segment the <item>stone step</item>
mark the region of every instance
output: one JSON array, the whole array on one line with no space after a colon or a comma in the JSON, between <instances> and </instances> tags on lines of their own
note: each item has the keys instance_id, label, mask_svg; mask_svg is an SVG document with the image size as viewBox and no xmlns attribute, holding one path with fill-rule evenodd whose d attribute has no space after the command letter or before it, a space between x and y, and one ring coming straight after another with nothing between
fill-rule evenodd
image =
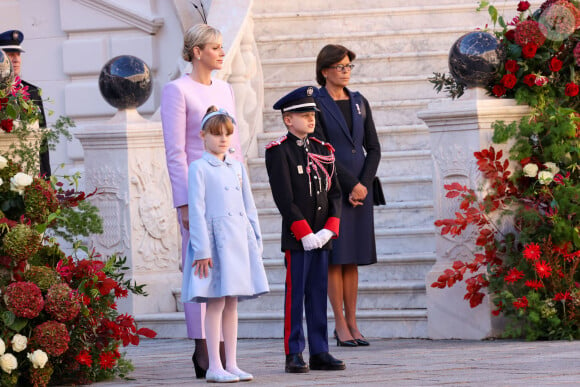
<instances>
[{"instance_id":1,"label":"stone step","mask_svg":"<svg viewBox=\"0 0 580 387\"><path fill-rule=\"evenodd\" d=\"M306 58L315 58L324 45L338 42L359 55L366 55L380 53L386 54L391 53L438 51L449 51L453 43L462 35L473 30L476 25L468 27L458 27L451 24L440 28L432 28L427 25L417 28L404 27L396 30L387 29L382 26L372 29L360 28L359 31L347 33L342 31L332 34L322 31L307 34L302 31L289 29L287 34L276 35L267 33L255 35L261 60L277 59L292 57L291 53L298 53L299 57ZM314 81L314 70L309 70ZM430 71L442 71L437 68Z\"/></svg>"},{"instance_id":2,"label":"stone step","mask_svg":"<svg viewBox=\"0 0 580 387\"><path fill-rule=\"evenodd\" d=\"M426 0L332 0L298 0L290 2L273 2L269 0L255 0L253 3L253 14L268 13L275 11L278 12L300 12L306 9L310 11L338 9L345 10L355 10L363 8L379 8L383 7L387 4L391 7L406 7L423 6ZM466 3L473 4L473 0L438 0L437 4L457 4Z\"/></svg>"},{"instance_id":3,"label":"stone step","mask_svg":"<svg viewBox=\"0 0 580 387\"><path fill-rule=\"evenodd\" d=\"M367 6L356 9L309 10L297 12L282 12L260 13L254 15L255 29L255 36L283 34L289 31L298 31L307 34L320 32L322 28L326 34L357 32L361 30L361 19L370 30L376 25L383 29L396 31L405 28L418 28L427 25L432 28L444 28L449 26L451 19L454 26L470 29L474 28L474 4L440 4L412 7L372 8ZM483 14L483 21L487 22L490 18Z\"/></svg>"},{"instance_id":4,"label":"stone step","mask_svg":"<svg viewBox=\"0 0 580 387\"><path fill-rule=\"evenodd\" d=\"M410 100L418 96L425 98L437 98L438 96L432 85L427 79L433 75L425 73L416 75L402 76L366 78L356 77L351 80L349 87L353 90L359 91L363 95L370 101L393 101ZM286 82L269 83L264 85L264 96L265 106L269 106L286 94L295 89L306 84L301 81L290 81ZM383 124L379 121L375 120L376 123Z\"/></svg>"},{"instance_id":5,"label":"stone step","mask_svg":"<svg viewBox=\"0 0 580 387\"><path fill-rule=\"evenodd\" d=\"M379 176L420 174L431 169L431 155L429 150L402 150L400 151L392 151L382 152L381 157L381 162L377 173ZM248 161L248 168L252 182L268 182L268 177L264 158L255 158Z\"/></svg>"},{"instance_id":6,"label":"stone step","mask_svg":"<svg viewBox=\"0 0 580 387\"><path fill-rule=\"evenodd\" d=\"M432 252L419 252L417 253L407 253L383 255L378 255L376 264L358 267L359 271L359 283L367 282L372 283L378 283L384 281L424 281L425 275L436 261L436 255ZM286 273L282 252L278 258L266 258L263 260L267 275L269 284L284 284Z\"/></svg>"},{"instance_id":7,"label":"stone step","mask_svg":"<svg viewBox=\"0 0 580 387\"><path fill-rule=\"evenodd\" d=\"M406 228L428 226L432 225L434 221L433 209L433 205L432 201L417 201L413 202L390 202L385 205L374 207L374 221L376 229L384 228L386 229L400 227ZM277 208L260 208L258 211L261 229L270 232L281 232L281 217Z\"/></svg>"},{"instance_id":8,"label":"stone step","mask_svg":"<svg viewBox=\"0 0 580 387\"><path fill-rule=\"evenodd\" d=\"M392 310L362 310L357 313L357 321L360 329L367 338L427 338L427 310L423 308ZM283 314L279 312L263 312L251 313L245 312L241 303L238 309L238 338L283 338ZM173 313L143 314L135 314L135 320L140 327L147 327L157 332L156 338L183 338L187 337L185 321L185 316L183 312L175 312ZM328 320L329 334L334 328L334 321L332 313L328 313ZM283 343L279 343L282 352ZM334 345L332 337L329 342Z\"/></svg>"},{"instance_id":9,"label":"stone step","mask_svg":"<svg viewBox=\"0 0 580 387\"><path fill-rule=\"evenodd\" d=\"M404 254L379 255L376 264L365 266L359 266L359 282L376 282L396 280L419 280L424 281L424 275L431 267L435 262L436 258L433 252L424 253ZM284 284L286 272L284 265L284 261L281 253L280 258L268 258L264 259L264 265L266 269L269 283L272 284Z\"/></svg>"},{"instance_id":10,"label":"stone step","mask_svg":"<svg viewBox=\"0 0 580 387\"><path fill-rule=\"evenodd\" d=\"M381 146L381 151L386 152L411 151L429 149L429 135L428 128L424 125L419 124L417 125L383 126L376 126L377 133ZM262 159L265 154L265 146L287 132L265 132L257 136L258 146L258 154Z\"/></svg>"},{"instance_id":11,"label":"stone step","mask_svg":"<svg viewBox=\"0 0 580 387\"><path fill-rule=\"evenodd\" d=\"M387 203L395 202L432 200L432 179L430 175L421 174L423 175L399 176L379 176L382 184L385 197ZM257 208L276 208L269 185L269 183L263 182L252 183L252 190ZM424 173L429 173L432 171L424 171Z\"/></svg>"},{"instance_id":12,"label":"stone step","mask_svg":"<svg viewBox=\"0 0 580 387\"><path fill-rule=\"evenodd\" d=\"M445 96L437 95L433 98L411 99L404 100L404 99L385 101L369 101L371 108L373 119L378 130L384 127L389 127L393 126L398 131L405 132L421 130L424 134L428 134L427 128L423 121L417 117L417 112L427 109L428 103L444 100ZM286 132L282 121L280 112L272 109L273 102L265 104L263 119L264 132L262 136L268 136L269 133L275 133L267 138L274 139Z\"/></svg>"},{"instance_id":13,"label":"stone step","mask_svg":"<svg viewBox=\"0 0 580 387\"><path fill-rule=\"evenodd\" d=\"M425 308L425 285L424 281L394 281L384 282L377 283L361 282L358 289L358 310L371 310L375 309L380 310L391 309L414 308ZM270 292L256 299L244 301L240 303L238 309L247 313L260 313L267 312L283 314L285 289L284 284L270 284ZM332 310L329 302L326 307L329 314Z\"/></svg>"},{"instance_id":14,"label":"stone step","mask_svg":"<svg viewBox=\"0 0 580 387\"><path fill-rule=\"evenodd\" d=\"M435 69L444 68L448 62L448 50L435 51L408 52L396 53L384 53L372 55L357 55L354 63L356 67L352 71L352 79L360 75L371 74L380 74L386 76L413 75L419 73L432 73ZM316 65L316 57L304 57L302 58L271 58L263 59L261 63L264 75L264 82L271 83L283 78L303 81L306 84L314 81Z\"/></svg>"},{"instance_id":15,"label":"stone step","mask_svg":"<svg viewBox=\"0 0 580 387\"><path fill-rule=\"evenodd\" d=\"M426 227L404 228L400 227L389 229L380 229L375 231L377 254L381 255L422 253L435 251L435 229L432 225L431 227ZM280 233L272 233L262 230L264 249L263 256L269 258L281 258L283 255L280 249Z\"/></svg>"}]
</instances>

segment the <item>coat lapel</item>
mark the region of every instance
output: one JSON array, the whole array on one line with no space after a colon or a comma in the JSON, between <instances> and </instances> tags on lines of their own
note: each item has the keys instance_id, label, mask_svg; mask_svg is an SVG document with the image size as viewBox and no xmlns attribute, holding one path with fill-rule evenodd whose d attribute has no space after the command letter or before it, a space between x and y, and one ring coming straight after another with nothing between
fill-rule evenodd
<instances>
[{"instance_id":1,"label":"coat lapel","mask_svg":"<svg viewBox=\"0 0 580 387\"><path fill-rule=\"evenodd\" d=\"M337 105L329 94L326 88L322 87L320 90L321 98L319 99L321 106L325 111L329 112L334 120L335 121L331 123L327 122L327 125L338 125L341 129L345 136L354 144L350 131L346 122L340 110Z\"/></svg>"}]
</instances>

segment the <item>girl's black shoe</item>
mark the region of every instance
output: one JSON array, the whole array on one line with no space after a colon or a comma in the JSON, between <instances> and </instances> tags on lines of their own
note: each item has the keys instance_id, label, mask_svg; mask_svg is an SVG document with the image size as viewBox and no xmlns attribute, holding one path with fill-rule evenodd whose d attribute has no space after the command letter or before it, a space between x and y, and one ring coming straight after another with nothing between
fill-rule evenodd
<instances>
[{"instance_id":1,"label":"girl's black shoe","mask_svg":"<svg viewBox=\"0 0 580 387\"><path fill-rule=\"evenodd\" d=\"M355 340L351 340L341 341L338 336L336 330L334 330L334 337L336 338L337 342L337 346L348 347L354 347L358 346L357 342Z\"/></svg>"}]
</instances>

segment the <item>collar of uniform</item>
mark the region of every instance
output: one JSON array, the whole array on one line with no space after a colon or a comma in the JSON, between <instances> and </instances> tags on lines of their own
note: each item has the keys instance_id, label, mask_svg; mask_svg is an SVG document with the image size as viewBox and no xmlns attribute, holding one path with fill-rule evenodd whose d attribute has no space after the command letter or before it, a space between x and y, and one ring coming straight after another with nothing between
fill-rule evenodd
<instances>
[{"instance_id":1,"label":"collar of uniform","mask_svg":"<svg viewBox=\"0 0 580 387\"><path fill-rule=\"evenodd\" d=\"M225 159L223 161L218 158L214 155L206 151L203 152L202 158L207 161L210 165L215 166L220 166L224 164L228 164L228 165L232 164L232 160L228 154L225 155Z\"/></svg>"},{"instance_id":2,"label":"collar of uniform","mask_svg":"<svg viewBox=\"0 0 580 387\"><path fill-rule=\"evenodd\" d=\"M303 146L306 142L307 145L309 143L308 136L307 136L303 139L300 138L290 132L288 132L287 137L287 141L290 141L295 144L299 146Z\"/></svg>"}]
</instances>

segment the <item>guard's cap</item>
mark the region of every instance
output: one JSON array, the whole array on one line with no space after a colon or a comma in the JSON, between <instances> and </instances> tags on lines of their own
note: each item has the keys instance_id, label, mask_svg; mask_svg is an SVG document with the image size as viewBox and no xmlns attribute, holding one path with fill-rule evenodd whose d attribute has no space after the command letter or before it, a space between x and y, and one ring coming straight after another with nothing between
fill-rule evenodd
<instances>
[{"instance_id":1,"label":"guard's cap","mask_svg":"<svg viewBox=\"0 0 580 387\"><path fill-rule=\"evenodd\" d=\"M277 101L272 107L276 110L281 110L282 113L289 112L301 112L314 111L318 110L314 98L318 93L318 89L313 86L303 86L289 93Z\"/></svg>"},{"instance_id":2,"label":"guard's cap","mask_svg":"<svg viewBox=\"0 0 580 387\"><path fill-rule=\"evenodd\" d=\"M23 33L18 30L9 30L0 34L0 48L6 52L24 52L24 51L20 44L21 44L24 38Z\"/></svg>"}]
</instances>

